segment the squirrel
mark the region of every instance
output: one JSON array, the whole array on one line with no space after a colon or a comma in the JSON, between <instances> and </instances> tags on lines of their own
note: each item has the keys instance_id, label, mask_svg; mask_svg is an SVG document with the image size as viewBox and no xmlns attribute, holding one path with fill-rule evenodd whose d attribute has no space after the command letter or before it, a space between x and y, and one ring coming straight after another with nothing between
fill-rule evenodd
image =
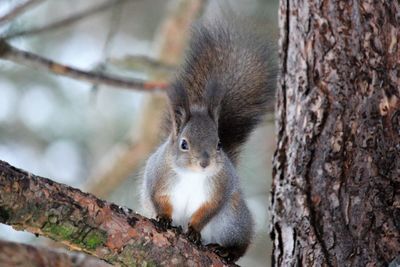
<instances>
[{"instance_id":1,"label":"squirrel","mask_svg":"<svg viewBox=\"0 0 400 267\"><path fill-rule=\"evenodd\" d=\"M145 166L141 200L143 206L148 209L164 228L172 226L182 227L191 242L206 245L218 254L230 261L236 261L245 253L253 237L253 219L244 199L236 169L241 147L255 127L261 122L264 114L270 109L274 94L275 72L271 66L272 53L265 41L245 32L234 31L231 26L218 23L210 25L201 22L194 26L188 54L182 69L167 92L169 103L168 117L166 121L167 138L149 158Z\"/></svg>"}]
</instances>

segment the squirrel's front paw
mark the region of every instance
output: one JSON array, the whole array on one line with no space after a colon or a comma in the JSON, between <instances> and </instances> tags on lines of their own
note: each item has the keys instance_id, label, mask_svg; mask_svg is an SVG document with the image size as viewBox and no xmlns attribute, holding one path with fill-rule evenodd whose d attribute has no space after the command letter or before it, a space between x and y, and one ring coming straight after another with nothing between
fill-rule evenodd
<instances>
[{"instance_id":1,"label":"squirrel's front paw","mask_svg":"<svg viewBox=\"0 0 400 267\"><path fill-rule=\"evenodd\" d=\"M197 245L200 245L201 243L201 234L191 226L188 227L187 236L189 240Z\"/></svg>"},{"instance_id":2,"label":"squirrel's front paw","mask_svg":"<svg viewBox=\"0 0 400 267\"><path fill-rule=\"evenodd\" d=\"M169 228L171 227L172 219L168 217L164 216L157 216L157 218L159 225L160 228L165 231Z\"/></svg>"}]
</instances>

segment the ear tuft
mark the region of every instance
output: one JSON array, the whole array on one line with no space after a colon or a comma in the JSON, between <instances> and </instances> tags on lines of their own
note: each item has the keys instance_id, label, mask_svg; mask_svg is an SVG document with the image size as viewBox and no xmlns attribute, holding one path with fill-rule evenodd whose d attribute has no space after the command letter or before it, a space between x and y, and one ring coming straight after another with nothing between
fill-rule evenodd
<instances>
[{"instance_id":1,"label":"ear tuft","mask_svg":"<svg viewBox=\"0 0 400 267\"><path fill-rule=\"evenodd\" d=\"M172 86L168 91L168 95L170 108L170 113L172 125L173 132L175 138L179 134L182 129L184 125L188 120L190 115L188 95L181 84L177 83Z\"/></svg>"},{"instance_id":2,"label":"ear tuft","mask_svg":"<svg viewBox=\"0 0 400 267\"><path fill-rule=\"evenodd\" d=\"M223 87L219 87L219 85L216 81L215 79L211 79L211 81L207 83L206 88L205 94L204 99L205 97L205 103L207 103L207 106L208 112L211 118L218 124L219 115L221 108L221 103L224 96L224 92Z\"/></svg>"}]
</instances>

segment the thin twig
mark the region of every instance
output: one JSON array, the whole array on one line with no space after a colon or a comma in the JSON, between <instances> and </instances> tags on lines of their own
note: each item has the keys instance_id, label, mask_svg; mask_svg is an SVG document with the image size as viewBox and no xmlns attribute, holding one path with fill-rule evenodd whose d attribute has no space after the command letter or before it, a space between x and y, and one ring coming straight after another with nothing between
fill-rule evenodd
<instances>
[{"instance_id":1,"label":"thin twig","mask_svg":"<svg viewBox=\"0 0 400 267\"><path fill-rule=\"evenodd\" d=\"M163 82L152 82L135 79L129 79L112 75L95 72L85 71L61 64L30 52L20 50L10 45L4 40L0 39L0 58L5 59L20 64L32 67L36 69L47 71L60 75L72 78L78 80L86 81L95 84L101 84L118 87L138 90L150 92L157 91L162 91L168 87L168 84Z\"/></svg>"},{"instance_id":2,"label":"thin twig","mask_svg":"<svg viewBox=\"0 0 400 267\"><path fill-rule=\"evenodd\" d=\"M121 20L121 12L122 10L120 5L118 6L114 6L112 12L110 20L110 25L106 39L103 48L101 61L95 69L100 73L105 73L103 72L107 71L107 66L109 61L109 57L113 42L119 28ZM93 86L93 90L97 90L99 84L94 84Z\"/></svg>"},{"instance_id":3,"label":"thin twig","mask_svg":"<svg viewBox=\"0 0 400 267\"><path fill-rule=\"evenodd\" d=\"M110 51L112 47L112 44L117 33L121 22L121 10L122 12L121 6L114 6L112 12L112 14L110 20L110 26L103 49L103 63L104 65L108 64Z\"/></svg>"},{"instance_id":4,"label":"thin twig","mask_svg":"<svg viewBox=\"0 0 400 267\"><path fill-rule=\"evenodd\" d=\"M25 2L17 6L4 15L0 17L0 25L2 25L6 23L11 21L21 14L26 11L31 7L40 3L44 1L45 0L28 0Z\"/></svg>"},{"instance_id":5,"label":"thin twig","mask_svg":"<svg viewBox=\"0 0 400 267\"><path fill-rule=\"evenodd\" d=\"M59 20L51 23L47 25L35 27L29 29L13 32L7 34L2 38L6 39L10 39L23 36L25 37L39 34L47 32L56 30L60 28L66 27L81 20L85 19L91 16L104 11L118 4L125 2L127 0L111 0L113 1L108 1L104 3L90 8L81 12L65 18Z\"/></svg>"},{"instance_id":6,"label":"thin twig","mask_svg":"<svg viewBox=\"0 0 400 267\"><path fill-rule=\"evenodd\" d=\"M177 70L177 66L169 64L164 63L157 59L152 58L144 55L130 55L122 58L118 58L110 59L111 64L118 67L139 70L147 72L162 72L166 74L163 76L170 76Z\"/></svg>"}]
</instances>

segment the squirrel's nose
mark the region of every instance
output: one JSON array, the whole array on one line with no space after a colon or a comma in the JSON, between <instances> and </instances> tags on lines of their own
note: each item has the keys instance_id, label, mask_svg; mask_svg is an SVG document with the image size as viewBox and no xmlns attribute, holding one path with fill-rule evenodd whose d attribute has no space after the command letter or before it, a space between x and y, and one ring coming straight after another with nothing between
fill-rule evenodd
<instances>
[{"instance_id":1,"label":"squirrel's nose","mask_svg":"<svg viewBox=\"0 0 400 267\"><path fill-rule=\"evenodd\" d=\"M199 163L202 168L207 168L205 167L209 166L210 162L210 158L208 153L207 152L203 152L201 156L200 162Z\"/></svg>"}]
</instances>

